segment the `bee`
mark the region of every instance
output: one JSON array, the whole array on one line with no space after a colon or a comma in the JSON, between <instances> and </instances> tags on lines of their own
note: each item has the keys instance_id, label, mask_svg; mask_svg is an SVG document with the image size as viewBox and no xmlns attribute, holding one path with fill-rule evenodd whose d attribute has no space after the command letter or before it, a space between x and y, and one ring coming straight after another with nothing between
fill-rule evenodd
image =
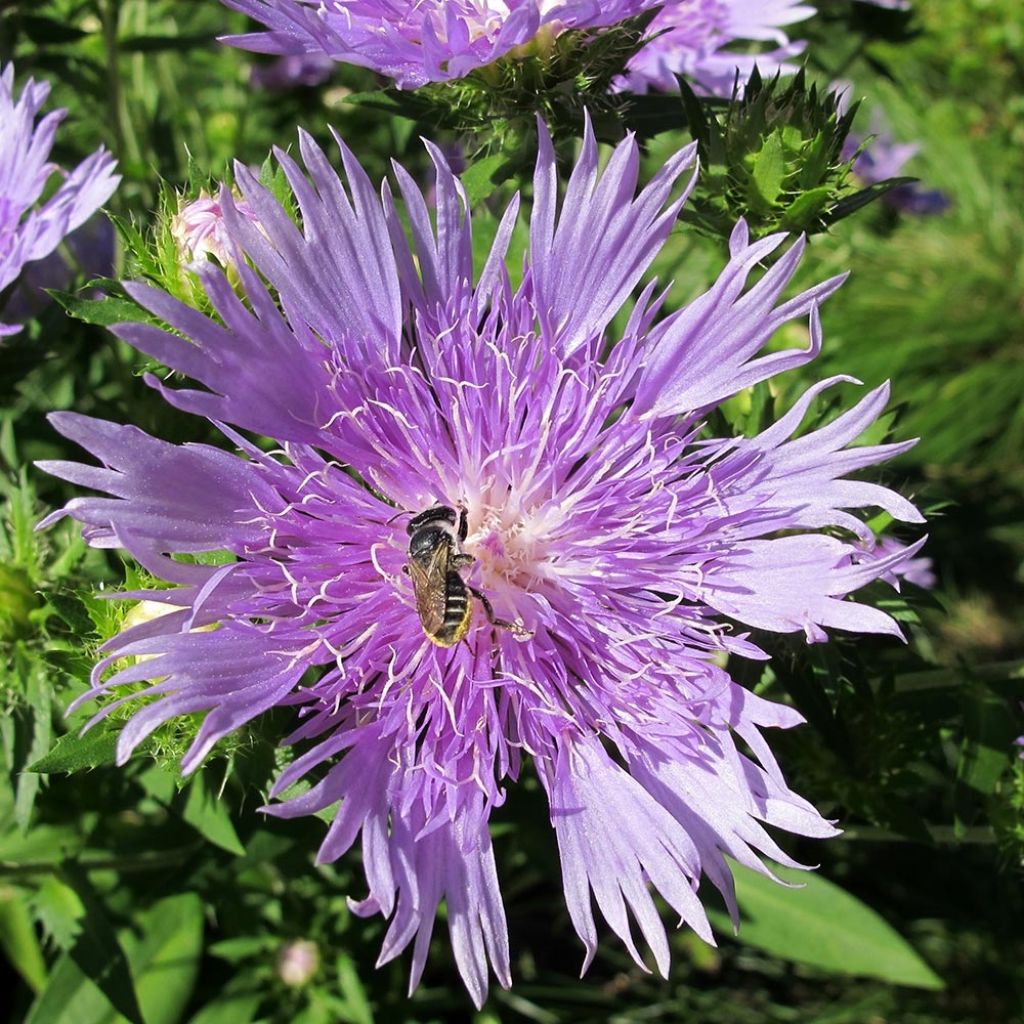
<instances>
[{"instance_id":1,"label":"bee","mask_svg":"<svg viewBox=\"0 0 1024 1024\"><path fill-rule=\"evenodd\" d=\"M475 560L460 549L468 534L467 513L440 504L424 511L412 518L407 527L409 537L408 562L403 571L411 577L419 619L424 632L431 642L440 647L453 647L467 635L472 617L471 595L479 601L492 625L509 630L521 638L532 635L519 624L496 618L491 603L483 593L466 583L460 573Z\"/></svg>"}]
</instances>

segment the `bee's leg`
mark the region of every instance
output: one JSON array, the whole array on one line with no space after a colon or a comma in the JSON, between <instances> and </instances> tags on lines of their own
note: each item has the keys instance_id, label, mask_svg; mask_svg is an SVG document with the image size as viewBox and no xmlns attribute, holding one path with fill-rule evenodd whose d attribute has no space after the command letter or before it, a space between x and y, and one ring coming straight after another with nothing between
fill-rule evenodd
<instances>
[{"instance_id":1,"label":"bee's leg","mask_svg":"<svg viewBox=\"0 0 1024 1024\"><path fill-rule=\"evenodd\" d=\"M460 544L466 541L468 534L468 518L466 509L460 506L457 533Z\"/></svg>"},{"instance_id":2,"label":"bee's leg","mask_svg":"<svg viewBox=\"0 0 1024 1024\"><path fill-rule=\"evenodd\" d=\"M467 584L467 588L480 602L490 623L494 626L507 629L518 637L525 638L533 635L531 631L527 630L522 624L500 619L495 616L492 605L489 600L482 592Z\"/></svg>"},{"instance_id":3,"label":"bee's leg","mask_svg":"<svg viewBox=\"0 0 1024 1024\"><path fill-rule=\"evenodd\" d=\"M475 561L474 557L462 552L450 556L449 564L453 569L457 571L470 565Z\"/></svg>"}]
</instances>

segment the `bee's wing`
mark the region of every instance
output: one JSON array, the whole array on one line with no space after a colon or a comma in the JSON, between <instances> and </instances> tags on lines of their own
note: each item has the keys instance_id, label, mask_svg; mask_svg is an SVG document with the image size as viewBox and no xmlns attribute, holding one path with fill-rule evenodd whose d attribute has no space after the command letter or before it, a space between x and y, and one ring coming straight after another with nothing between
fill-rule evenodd
<instances>
[{"instance_id":1,"label":"bee's wing","mask_svg":"<svg viewBox=\"0 0 1024 1024\"><path fill-rule=\"evenodd\" d=\"M446 607L446 583L449 558L448 546L442 544L434 552L429 563L425 566L416 560L410 560L409 567L410 577L412 581L418 614L423 628L427 634L433 636L438 633L444 624Z\"/></svg>"}]
</instances>

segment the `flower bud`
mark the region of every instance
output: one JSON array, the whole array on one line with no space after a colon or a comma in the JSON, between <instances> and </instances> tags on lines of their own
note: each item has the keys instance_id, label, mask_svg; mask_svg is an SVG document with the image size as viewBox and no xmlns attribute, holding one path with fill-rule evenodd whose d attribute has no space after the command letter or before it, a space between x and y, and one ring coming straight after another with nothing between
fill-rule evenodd
<instances>
[{"instance_id":1,"label":"flower bud","mask_svg":"<svg viewBox=\"0 0 1024 1024\"><path fill-rule=\"evenodd\" d=\"M312 980L320 967L320 956L317 944L309 940L296 940L282 946L277 956L276 971L281 981L286 985L293 988L302 988Z\"/></svg>"}]
</instances>

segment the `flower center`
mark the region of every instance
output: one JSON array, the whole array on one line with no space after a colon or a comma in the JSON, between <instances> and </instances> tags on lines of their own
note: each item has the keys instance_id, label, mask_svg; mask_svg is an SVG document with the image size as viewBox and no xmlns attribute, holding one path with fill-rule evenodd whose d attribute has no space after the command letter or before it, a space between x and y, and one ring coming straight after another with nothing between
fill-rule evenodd
<instances>
[{"instance_id":1,"label":"flower center","mask_svg":"<svg viewBox=\"0 0 1024 1024\"><path fill-rule=\"evenodd\" d=\"M471 571L474 579L484 591L501 601L516 605L516 592L536 590L544 574L544 563L547 557L550 532L544 517L507 504L503 506L481 502L467 507L469 532L463 549L476 560Z\"/></svg>"},{"instance_id":2,"label":"flower center","mask_svg":"<svg viewBox=\"0 0 1024 1024\"><path fill-rule=\"evenodd\" d=\"M491 39L499 33L505 22L512 14L512 6L504 0L471 0L459 16L468 31L470 39L474 43L483 38ZM542 18L560 5L564 0L540 0L539 9ZM434 28L439 38L445 39L447 35L443 14L439 11L434 21Z\"/></svg>"}]
</instances>

